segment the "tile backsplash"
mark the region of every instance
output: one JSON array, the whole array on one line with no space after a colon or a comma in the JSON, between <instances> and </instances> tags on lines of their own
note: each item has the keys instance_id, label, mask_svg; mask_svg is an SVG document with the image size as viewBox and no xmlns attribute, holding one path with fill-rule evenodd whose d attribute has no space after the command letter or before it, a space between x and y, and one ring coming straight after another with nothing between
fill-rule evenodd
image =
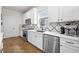
<instances>
[{"instance_id":1,"label":"tile backsplash","mask_svg":"<svg viewBox=\"0 0 79 59\"><path fill-rule=\"evenodd\" d=\"M49 23L48 28L48 30L52 32L56 32L60 33L61 32L60 29L61 26L65 26L66 24L75 25L79 25L79 21L73 21L69 22L58 22L52 23L54 22Z\"/></svg>"}]
</instances>

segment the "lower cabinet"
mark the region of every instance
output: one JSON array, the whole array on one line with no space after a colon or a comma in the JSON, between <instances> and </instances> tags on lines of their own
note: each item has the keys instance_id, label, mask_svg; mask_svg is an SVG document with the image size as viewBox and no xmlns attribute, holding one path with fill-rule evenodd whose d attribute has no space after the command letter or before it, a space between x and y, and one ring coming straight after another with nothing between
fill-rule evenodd
<instances>
[{"instance_id":1,"label":"lower cabinet","mask_svg":"<svg viewBox=\"0 0 79 59\"><path fill-rule=\"evenodd\" d=\"M42 50L43 50L43 34L39 32L32 31L28 31L28 41L38 48Z\"/></svg>"},{"instance_id":2,"label":"lower cabinet","mask_svg":"<svg viewBox=\"0 0 79 59\"><path fill-rule=\"evenodd\" d=\"M61 38L51 35L41 33L43 32L32 31L28 31L28 41L38 48L45 52L46 53L59 53L57 52L64 53L79 53L79 41L74 39L74 40L66 38L60 37Z\"/></svg>"},{"instance_id":3,"label":"lower cabinet","mask_svg":"<svg viewBox=\"0 0 79 59\"><path fill-rule=\"evenodd\" d=\"M60 38L60 53L79 53L79 42L77 41L65 38Z\"/></svg>"}]
</instances>

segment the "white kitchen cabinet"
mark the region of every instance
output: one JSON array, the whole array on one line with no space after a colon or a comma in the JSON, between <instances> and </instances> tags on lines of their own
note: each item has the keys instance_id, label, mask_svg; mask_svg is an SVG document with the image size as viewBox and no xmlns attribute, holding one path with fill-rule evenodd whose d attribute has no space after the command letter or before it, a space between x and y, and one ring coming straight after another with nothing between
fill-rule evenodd
<instances>
[{"instance_id":1,"label":"white kitchen cabinet","mask_svg":"<svg viewBox=\"0 0 79 59\"><path fill-rule=\"evenodd\" d=\"M64 19L61 21L79 21L79 7L77 6L63 6L61 7L60 7L62 11L61 13L62 15L61 19Z\"/></svg>"},{"instance_id":2,"label":"white kitchen cabinet","mask_svg":"<svg viewBox=\"0 0 79 59\"><path fill-rule=\"evenodd\" d=\"M79 7L77 6L57 6L59 7L55 6L50 6L52 7L48 7L49 20L49 22L60 22L73 21L79 21Z\"/></svg>"},{"instance_id":3,"label":"white kitchen cabinet","mask_svg":"<svg viewBox=\"0 0 79 59\"><path fill-rule=\"evenodd\" d=\"M60 46L60 53L79 53L79 50L77 49L78 50L74 49L74 47L67 46L66 44L62 44L62 46Z\"/></svg>"},{"instance_id":4,"label":"white kitchen cabinet","mask_svg":"<svg viewBox=\"0 0 79 59\"><path fill-rule=\"evenodd\" d=\"M48 18L49 22L58 22L59 16L59 11L60 11L58 6L49 6L48 9Z\"/></svg>"},{"instance_id":5,"label":"white kitchen cabinet","mask_svg":"<svg viewBox=\"0 0 79 59\"><path fill-rule=\"evenodd\" d=\"M60 7L62 11L61 15L62 13L62 17L60 17L64 20L61 21L71 21L76 18L73 16L75 16L75 12L74 11L75 7L71 6L62 6L64 7Z\"/></svg>"},{"instance_id":6,"label":"white kitchen cabinet","mask_svg":"<svg viewBox=\"0 0 79 59\"><path fill-rule=\"evenodd\" d=\"M38 22L37 18L38 19L37 8L33 8L28 11L24 13L24 17L23 24L25 24L25 20L29 18L31 18L31 24L37 24L37 20Z\"/></svg>"},{"instance_id":7,"label":"white kitchen cabinet","mask_svg":"<svg viewBox=\"0 0 79 59\"><path fill-rule=\"evenodd\" d=\"M60 53L79 53L79 41L73 40L66 38L60 38Z\"/></svg>"},{"instance_id":8,"label":"white kitchen cabinet","mask_svg":"<svg viewBox=\"0 0 79 59\"><path fill-rule=\"evenodd\" d=\"M28 31L28 41L40 49L43 50L43 34L39 32L32 31Z\"/></svg>"},{"instance_id":9,"label":"white kitchen cabinet","mask_svg":"<svg viewBox=\"0 0 79 59\"><path fill-rule=\"evenodd\" d=\"M28 31L28 41L32 43L33 45L34 43L34 32L30 31Z\"/></svg>"},{"instance_id":10,"label":"white kitchen cabinet","mask_svg":"<svg viewBox=\"0 0 79 59\"><path fill-rule=\"evenodd\" d=\"M43 37L42 33L38 32L36 32L34 33L35 37L34 36L35 40L34 41L36 46L42 50L43 48Z\"/></svg>"}]
</instances>

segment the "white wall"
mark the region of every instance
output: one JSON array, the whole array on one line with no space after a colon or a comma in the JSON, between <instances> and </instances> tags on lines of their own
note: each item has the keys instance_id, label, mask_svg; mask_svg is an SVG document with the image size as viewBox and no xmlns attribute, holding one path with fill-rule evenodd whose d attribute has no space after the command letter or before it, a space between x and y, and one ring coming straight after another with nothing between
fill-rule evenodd
<instances>
[{"instance_id":1,"label":"white wall","mask_svg":"<svg viewBox=\"0 0 79 59\"><path fill-rule=\"evenodd\" d=\"M2 11L2 15L3 15L2 19L5 20L3 22L3 26L4 38L13 37L21 35L20 34L20 23L21 25L23 15L20 13L13 10L11 10L3 8Z\"/></svg>"}]
</instances>

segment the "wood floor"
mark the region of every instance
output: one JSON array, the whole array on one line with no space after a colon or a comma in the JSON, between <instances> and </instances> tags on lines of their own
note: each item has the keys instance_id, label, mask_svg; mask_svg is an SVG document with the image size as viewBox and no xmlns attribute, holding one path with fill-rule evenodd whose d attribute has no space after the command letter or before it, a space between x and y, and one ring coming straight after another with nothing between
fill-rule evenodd
<instances>
[{"instance_id":1,"label":"wood floor","mask_svg":"<svg viewBox=\"0 0 79 59\"><path fill-rule=\"evenodd\" d=\"M3 53L42 53L42 51L41 51L29 43L24 40L22 39L24 38L18 37L13 37L15 38L10 38L4 39L3 44Z\"/></svg>"}]
</instances>

